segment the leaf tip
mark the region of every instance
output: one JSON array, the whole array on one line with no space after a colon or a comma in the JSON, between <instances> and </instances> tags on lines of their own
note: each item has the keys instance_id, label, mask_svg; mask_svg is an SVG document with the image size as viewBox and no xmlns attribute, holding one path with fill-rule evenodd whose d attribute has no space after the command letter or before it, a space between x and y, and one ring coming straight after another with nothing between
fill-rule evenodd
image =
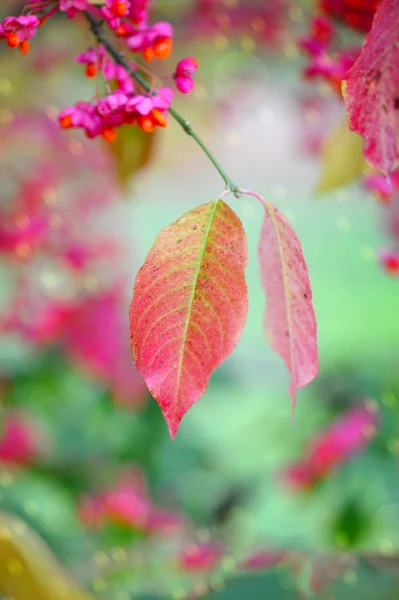
<instances>
[{"instance_id":1,"label":"leaf tip","mask_svg":"<svg viewBox=\"0 0 399 600\"><path fill-rule=\"evenodd\" d=\"M179 416L175 415L172 416L164 414L165 421L166 421L170 436L172 440L174 440L176 436L180 426L182 417L177 417Z\"/></svg>"}]
</instances>

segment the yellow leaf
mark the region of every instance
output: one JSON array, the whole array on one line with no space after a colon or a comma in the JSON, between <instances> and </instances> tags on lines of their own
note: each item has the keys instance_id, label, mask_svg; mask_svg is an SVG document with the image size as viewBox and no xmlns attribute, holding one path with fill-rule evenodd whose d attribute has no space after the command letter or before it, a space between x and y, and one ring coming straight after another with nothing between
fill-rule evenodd
<instances>
[{"instance_id":1,"label":"yellow leaf","mask_svg":"<svg viewBox=\"0 0 399 600\"><path fill-rule=\"evenodd\" d=\"M15 600L95 600L91 596L78 587L68 574L59 564L51 552L37 534L32 530L21 520L14 516L4 512L0 512L0 595Z\"/></svg>"},{"instance_id":2,"label":"yellow leaf","mask_svg":"<svg viewBox=\"0 0 399 600\"><path fill-rule=\"evenodd\" d=\"M156 132L152 133L145 132L139 127L135 125L124 125L118 129L117 137L113 143L106 143L115 162L116 171L122 184L126 185L133 174L137 172L146 166L152 158L154 147L154 139L156 136Z\"/></svg>"},{"instance_id":3,"label":"yellow leaf","mask_svg":"<svg viewBox=\"0 0 399 600\"><path fill-rule=\"evenodd\" d=\"M322 150L322 171L316 187L316 192L321 193L328 192L350 183L359 177L362 173L365 166L365 161L363 155L363 140L361 136L349 130L346 118L332 132L325 141Z\"/></svg>"}]
</instances>

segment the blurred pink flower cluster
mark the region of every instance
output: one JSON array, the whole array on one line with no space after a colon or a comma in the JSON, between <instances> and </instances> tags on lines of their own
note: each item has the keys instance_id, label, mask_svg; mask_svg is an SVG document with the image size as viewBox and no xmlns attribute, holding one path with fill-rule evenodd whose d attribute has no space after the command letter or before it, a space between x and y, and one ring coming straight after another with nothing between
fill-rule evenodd
<instances>
[{"instance_id":1,"label":"blurred pink flower cluster","mask_svg":"<svg viewBox=\"0 0 399 600\"><path fill-rule=\"evenodd\" d=\"M140 406L145 398L145 387L132 362L127 331L125 296L128 275L121 269L120 257L126 255L126 249L112 233L102 233L98 223L103 212L117 200L118 184L112 175L113 167L108 156L101 148L75 140L67 140L53 121L39 114L18 114L8 126L3 126L3 145L1 151L1 180L12 182L13 189L3 188L0 233L0 253L6 261L12 281L7 307L0 317L0 325L3 335L18 336L27 343L42 348L56 344L62 348L67 357L109 388L117 401L130 406ZM80 160L84 152L85 161Z\"/></svg>"},{"instance_id":2,"label":"blurred pink flower cluster","mask_svg":"<svg viewBox=\"0 0 399 600\"><path fill-rule=\"evenodd\" d=\"M288 4L286 0L275 0L271 2L260 2L256 0L243 0L236 2L226 2L222 0L195 0L191 5L185 21L185 29L187 36L208 36L225 34L230 38L238 37L244 35L251 36L258 44L265 45L280 46L284 42L287 23Z\"/></svg>"},{"instance_id":3,"label":"blurred pink flower cluster","mask_svg":"<svg viewBox=\"0 0 399 600\"><path fill-rule=\"evenodd\" d=\"M380 250L378 258L380 264L387 274L394 276L399 276L399 169L397 169L387 176L377 173L370 174L364 178L364 187L376 197L385 206L385 219L387 222L387 228L393 242L392 247Z\"/></svg>"},{"instance_id":4,"label":"blurred pink flower cluster","mask_svg":"<svg viewBox=\"0 0 399 600\"><path fill-rule=\"evenodd\" d=\"M95 49L89 47L85 52L77 54L76 61L86 65L85 74L89 77L100 76L103 81L106 95L99 98L97 92L95 101L91 102L83 100L62 110L59 116L59 122L62 129L82 128L89 138L101 136L110 143L114 141L119 127L123 125L137 125L147 132L152 132L158 127L167 127L167 112L170 107L173 94L171 87L155 87L154 82L160 78L146 70L152 83L148 86L142 83L145 79L132 77L137 68L134 63L128 62L129 68L117 64L103 44L97 44ZM65 12L70 19L85 15L103 21L120 39L126 51L141 54L146 61L167 58L172 52L173 26L168 22L149 23L148 0L105 0L97 6L86 0L46 0L39 2L31 0L26 5L29 15L7 17L0 25L0 38L5 38L10 47L17 48L24 54L29 51L29 40L36 34L38 27L58 11ZM179 61L175 70L168 79L174 81L178 90L186 94L190 92L194 86L193 74L199 68L195 58L189 57ZM141 66L140 77L143 70Z\"/></svg>"},{"instance_id":5,"label":"blurred pink flower cluster","mask_svg":"<svg viewBox=\"0 0 399 600\"><path fill-rule=\"evenodd\" d=\"M365 449L375 433L377 424L376 416L369 411L365 406L360 406L350 410L338 419L330 426L318 434L310 443L303 459L287 467L284 471L282 477L284 482L294 489L307 489L326 477L332 472L344 464L351 458Z\"/></svg>"},{"instance_id":6,"label":"blurred pink flower cluster","mask_svg":"<svg viewBox=\"0 0 399 600\"><path fill-rule=\"evenodd\" d=\"M306 37L301 38L298 43L299 47L310 57L310 61L304 70L304 75L306 79L320 78L328 82L341 96L341 84L343 79L349 70L354 64L360 53L361 47L350 47L337 51L333 45L336 33L335 27L332 22L327 16L322 15L320 16L312 17L310 21L310 30Z\"/></svg>"},{"instance_id":7,"label":"blurred pink flower cluster","mask_svg":"<svg viewBox=\"0 0 399 600\"><path fill-rule=\"evenodd\" d=\"M46 442L43 437L43 433L38 423L26 415L13 411L9 411L5 416L3 423L3 429L0 444L0 463L5 463L11 466L25 466L29 464L39 456L44 455L46 447Z\"/></svg>"},{"instance_id":8,"label":"blurred pink flower cluster","mask_svg":"<svg viewBox=\"0 0 399 600\"><path fill-rule=\"evenodd\" d=\"M179 513L166 510L153 503L149 494L144 474L137 468L123 470L118 473L114 484L91 496L86 496L82 498L78 508L78 512L81 519L88 528L101 529L108 524L117 524L130 529L148 533L166 534L186 528L188 524L185 517Z\"/></svg>"}]
</instances>

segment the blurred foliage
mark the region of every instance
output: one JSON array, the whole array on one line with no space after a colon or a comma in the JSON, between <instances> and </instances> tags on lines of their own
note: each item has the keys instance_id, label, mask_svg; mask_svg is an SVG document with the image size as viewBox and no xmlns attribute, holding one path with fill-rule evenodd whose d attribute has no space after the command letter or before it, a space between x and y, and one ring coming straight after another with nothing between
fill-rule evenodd
<instances>
[{"instance_id":1,"label":"blurred foliage","mask_svg":"<svg viewBox=\"0 0 399 600\"><path fill-rule=\"evenodd\" d=\"M322 168L319 180L316 187L316 192L320 193L324 193L349 184L357 180L365 169L365 161L363 155L363 140L361 136L349 130L346 118L333 130L324 142L322 149Z\"/></svg>"}]
</instances>

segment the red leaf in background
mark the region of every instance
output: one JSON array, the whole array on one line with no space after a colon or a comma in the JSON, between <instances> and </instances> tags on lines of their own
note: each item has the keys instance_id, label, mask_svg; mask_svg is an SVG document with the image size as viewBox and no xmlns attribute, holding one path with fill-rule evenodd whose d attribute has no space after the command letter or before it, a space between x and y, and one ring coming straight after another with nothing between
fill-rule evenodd
<instances>
[{"instance_id":1,"label":"red leaf in background","mask_svg":"<svg viewBox=\"0 0 399 600\"><path fill-rule=\"evenodd\" d=\"M130 311L131 342L134 360L148 387L160 406L168 425L171 437L175 437L184 414L206 390L212 372L224 361L234 348L240 336L245 323L248 305L245 272L247 261L247 249L246 238L241 222L232 210L221 199L197 207L160 232L136 279Z\"/></svg>"},{"instance_id":2,"label":"red leaf in background","mask_svg":"<svg viewBox=\"0 0 399 600\"><path fill-rule=\"evenodd\" d=\"M291 465L284 471L283 480L293 488L300 489L308 488L334 470L354 455L362 451L369 443L376 430L377 418L364 406L360 406L349 411L320 433L309 445L305 458Z\"/></svg>"},{"instance_id":3,"label":"red leaf in background","mask_svg":"<svg viewBox=\"0 0 399 600\"><path fill-rule=\"evenodd\" d=\"M0 441L0 461L17 465L27 465L40 455L43 449L43 443L40 442L40 431L36 423L21 415L9 413L7 416L3 425L3 430Z\"/></svg>"},{"instance_id":4,"label":"red leaf in background","mask_svg":"<svg viewBox=\"0 0 399 600\"><path fill-rule=\"evenodd\" d=\"M318 372L317 335L317 325L312 300L312 294L307 267L300 242L287 218L272 204L258 197L263 202L265 209L265 216L258 250L261 270L261 281L268 300L265 315L265 328L267 337L273 350L283 358L291 375L290 392L294 408L297 388L305 386L315 378Z\"/></svg>"},{"instance_id":5,"label":"red leaf in background","mask_svg":"<svg viewBox=\"0 0 399 600\"><path fill-rule=\"evenodd\" d=\"M72 357L92 375L102 381L110 387L117 402L126 406L140 406L145 400L145 387L142 379L132 363L123 308L123 295L120 289L116 287L85 299L78 303L68 316L64 324L64 339L67 350Z\"/></svg>"},{"instance_id":6,"label":"red leaf in background","mask_svg":"<svg viewBox=\"0 0 399 600\"><path fill-rule=\"evenodd\" d=\"M366 38L359 58L343 80L343 93L345 98L350 129L362 135L365 143L364 151L366 159L377 169L387 175L394 170L398 163L399 153L397 142L399 119L399 0L384 0L376 12L371 31Z\"/></svg>"},{"instance_id":7,"label":"red leaf in background","mask_svg":"<svg viewBox=\"0 0 399 600\"><path fill-rule=\"evenodd\" d=\"M199 572L212 570L220 563L223 554L221 545L215 541L190 545L185 548L183 552L181 552L178 560L180 568L185 571L195 571Z\"/></svg>"},{"instance_id":8,"label":"red leaf in background","mask_svg":"<svg viewBox=\"0 0 399 600\"><path fill-rule=\"evenodd\" d=\"M251 570L263 570L268 569L274 567L284 560L288 552L284 552L272 549L264 549L254 553L242 562L240 565L241 568Z\"/></svg>"},{"instance_id":9,"label":"red leaf in background","mask_svg":"<svg viewBox=\"0 0 399 600\"><path fill-rule=\"evenodd\" d=\"M323 11L337 19L342 21L351 27L362 32L367 32L370 30L375 12L382 0L321 0L320 6Z\"/></svg>"},{"instance_id":10,"label":"red leaf in background","mask_svg":"<svg viewBox=\"0 0 399 600\"><path fill-rule=\"evenodd\" d=\"M87 527L100 530L107 524L117 524L131 530L135 530L160 535L168 534L174 531L181 531L187 527L189 521L180 513L162 508L153 503L148 492L147 483L143 473L137 469L121 470L113 485L103 490L97 495L83 497L79 504L78 511L80 517Z\"/></svg>"}]
</instances>

